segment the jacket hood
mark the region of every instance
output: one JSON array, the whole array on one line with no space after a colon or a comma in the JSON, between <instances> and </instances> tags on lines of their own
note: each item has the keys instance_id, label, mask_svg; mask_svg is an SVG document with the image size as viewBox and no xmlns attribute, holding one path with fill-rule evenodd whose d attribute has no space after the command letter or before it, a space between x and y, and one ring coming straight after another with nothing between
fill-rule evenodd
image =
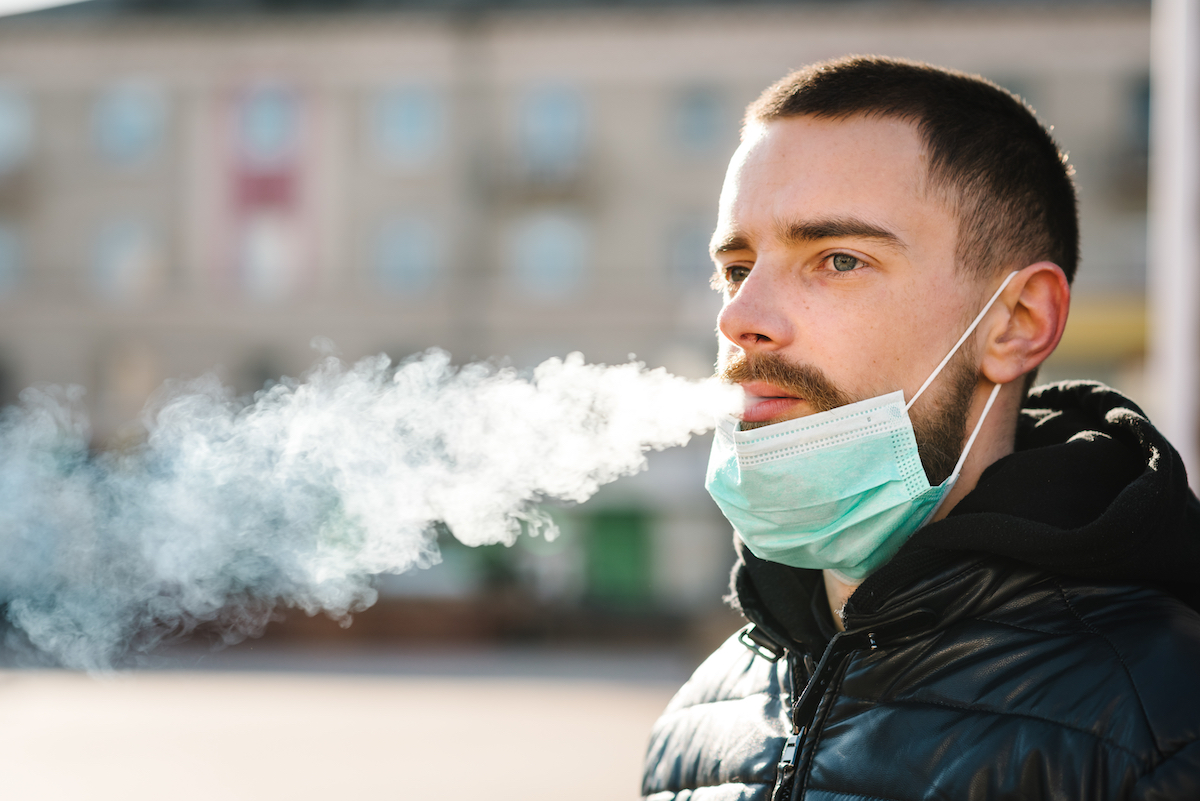
<instances>
[{"instance_id":1,"label":"jacket hood","mask_svg":"<svg viewBox=\"0 0 1200 801\"><path fill-rule=\"evenodd\" d=\"M1015 452L985 469L975 489L961 500L946 518L915 533L909 543L912 547L980 551L1019 560L1054 573L1098 581L1163 584L1193 607L1200 609L1200 503L1189 488L1185 468L1178 453L1132 401L1097 382L1066 382L1037 388L1030 396L1020 416Z\"/></svg>"},{"instance_id":2,"label":"jacket hood","mask_svg":"<svg viewBox=\"0 0 1200 801\"><path fill-rule=\"evenodd\" d=\"M983 472L975 488L944 518L917 531L891 561L863 582L846 608L849 614L869 615L881 610L893 596L925 577L953 572L955 564L977 563L981 555L999 557L1053 573L1103 583L1159 584L1195 609L1200 610L1200 503L1187 485L1186 471L1178 454L1133 402L1097 382L1063 382L1034 389L1020 414L1014 452L996 461ZM797 569L757 559L737 542L739 557L733 576L735 603L756 623L801 642L827 637L810 607L823 587L819 571Z\"/></svg>"}]
</instances>

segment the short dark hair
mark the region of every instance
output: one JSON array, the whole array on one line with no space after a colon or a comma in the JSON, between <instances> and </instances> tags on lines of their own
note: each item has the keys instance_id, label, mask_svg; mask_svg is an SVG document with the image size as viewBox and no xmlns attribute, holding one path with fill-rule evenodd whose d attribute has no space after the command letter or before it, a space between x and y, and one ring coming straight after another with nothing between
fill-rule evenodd
<instances>
[{"instance_id":1,"label":"short dark hair","mask_svg":"<svg viewBox=\"0 0 1200 801\"><path fill-rule=\"evenodd\" d=\"M959 266L981 277L1045 260L1056 263L1072 281L1078 261L1077 199L1068 160L1032 111L1018 96L981 77L908 60L855 56L813 64L787 76L766 90L746 111L746 125L799 116L839 119L862 115L912 121L923 140L928 157L928 182L931 190L948 192L959 222L957 257Z\"/></svg>"}]
</instances>

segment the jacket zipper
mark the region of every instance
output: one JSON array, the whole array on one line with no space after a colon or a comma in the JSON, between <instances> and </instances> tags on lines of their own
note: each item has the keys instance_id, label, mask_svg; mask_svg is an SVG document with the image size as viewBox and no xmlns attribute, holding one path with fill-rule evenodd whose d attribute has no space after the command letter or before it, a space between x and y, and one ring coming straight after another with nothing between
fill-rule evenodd
<instances>
[{"instance_id":1,"label":"jacket zipper","mask_svg":"<svg viewBox=\"0 0 1200 801\"><path fill-rule=\"evenodd\" d=\"M797 696L792 708L792 733L785 742L778 765L777 778L771 797L772 801L790 801L796 776L802 743L831 681L843 661L842 657L853 651L876 647L874 634L869 631L839 632L829 642L815 670L811 670L803 691Z\"/></svg>"},{"instance_id":2,"label":"jacket zipper","mask_svg":"<svg viewBox=\"0 0 1200 801\"><path fill-rule=\"evenodd\" d=\"M805 766L799 764L803 743L830 684L851 653L862 650L877 650L881 639L889 639L929 629L936 619L935 613L922 607L871 629L864 628L839 632L829 642L816 668L812 670L802 693L796 698L792 708L792 734L785 742L778 767L776 783L771 797L771 801L792 801L795 782ZM806 759L811 760L811 751Z\"/></svg>"}]
</instances>

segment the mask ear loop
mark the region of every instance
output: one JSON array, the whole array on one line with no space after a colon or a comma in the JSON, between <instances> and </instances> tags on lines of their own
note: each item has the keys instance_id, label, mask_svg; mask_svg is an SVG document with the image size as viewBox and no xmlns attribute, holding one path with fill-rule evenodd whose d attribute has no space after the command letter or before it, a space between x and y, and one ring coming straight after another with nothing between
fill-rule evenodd
<instances>
[{"instance_id":1,"label":"mask ear loop","mask_svg":"<svg viewBox=\"0 0 1200 801\"><path fill-rule=\"evenodd\" d=\"M999 296L1019 271L1012 271L1004 280L984 307L950 351L943 359L905 406L906 413L933 381L979 324Z\"/></svg>"},{"instance_id":2,"label":"mask ear loop","mask_svg":"<svg viewBox=\"0 0 1200 801\"><path fill-rule=\"evenodd\" d=\"M962 468L981 428L995 400L1002 385L995 383L982 412L951 474L952 478L956 479Z\"/></svg>"},{"instance_id":3,"label":"mask ear loop","mask_svg":"<svg viewBox=\"0 0 1200 801\"><path fill-rule=\"evenodd\" d=\"M953 487L957 481L958 477L976 438L998 394L1001 384L994 384L993 388L981 414L951 474L941 486ZM929 522L946 501L948 494L948 489L928 513L921 525L922 526Z\"/></svg>"}]
</instances>

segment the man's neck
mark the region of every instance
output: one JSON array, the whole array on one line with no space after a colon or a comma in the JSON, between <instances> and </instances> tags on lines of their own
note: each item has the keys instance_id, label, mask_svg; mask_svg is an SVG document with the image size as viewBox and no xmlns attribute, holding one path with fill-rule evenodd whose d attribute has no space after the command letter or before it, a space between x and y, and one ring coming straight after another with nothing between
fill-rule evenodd
<instances>
[{"instance_id":1,"label":"man's neck","mask_svg":"<svg viewBox=\"0 0 1200 801\"><path fill-rule=\"evenodd\" d=\"M826 594L832 616L833 623L838 631L845 631L845 625L841 613L846 603L859 585L858 583L852 584L846 583L835 575L831 570L825 569L823 573Z\"/></svg>"}]
</instances>

